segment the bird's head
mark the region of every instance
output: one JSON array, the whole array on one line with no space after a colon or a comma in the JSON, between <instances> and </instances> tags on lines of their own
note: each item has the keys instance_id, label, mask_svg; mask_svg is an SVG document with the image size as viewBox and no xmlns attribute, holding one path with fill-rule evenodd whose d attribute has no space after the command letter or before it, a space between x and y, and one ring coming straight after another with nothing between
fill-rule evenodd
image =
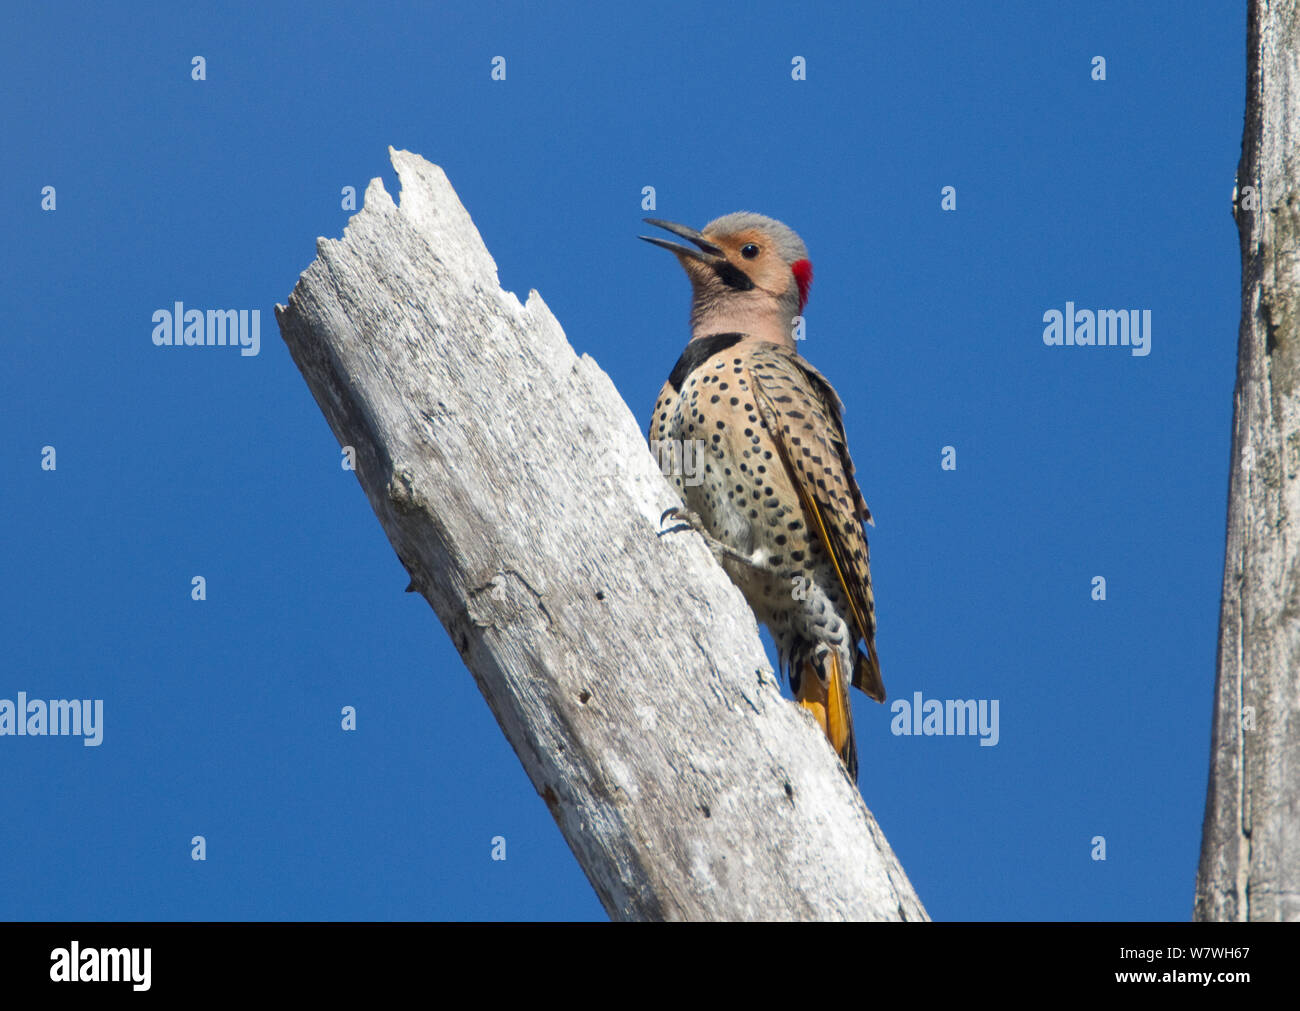
<instances>
[{"instance_id":1,"label":"bird's head","mask_svg":"<svg viewBox=\"0 0 1300 1011\"><path fill-rule=\"evenodd\" d=\"M692 247L657 237L641 236L644 240L674 252L691 280L693 291L692 322L697 336L729 328L740 330L753 329L756 320L788 335L793 318L803 313L812 279L812 268L805 245L796 232L778 220L742 210L715 219L700 231L672 222L647 218L646 222L690 241Z\"/></svg>"}]
</instances>

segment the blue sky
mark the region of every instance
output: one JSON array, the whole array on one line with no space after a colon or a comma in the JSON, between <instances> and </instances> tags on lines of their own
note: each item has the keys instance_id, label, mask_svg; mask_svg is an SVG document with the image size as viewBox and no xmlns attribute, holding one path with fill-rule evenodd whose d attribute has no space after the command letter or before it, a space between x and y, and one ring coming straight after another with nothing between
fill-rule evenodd
<instances>
[{"instance_id":1,"label":"blue sky","mask_svg":"<svg viewBox=\"0 0 1300 1011\"><path fill-rule=\"evenodd\" d=\"M656 187L656 216L696 225L744 208L783 219L804 237L816 269L802 350L838 387L864 493L877 520L871 542L884 679L892 699L998 699L1001 739L891 735L889 709L855 697L863 794L935 919L1185 919L1190 916L1206 783L1239 300L1238 247L1230 207L1244 102L1244 12L1234 4L1004 3L648 5L382 4L327 10L316 4L13 5L0 48L4 106L0 173L10 234L1 248L5 425L0 597L7 642L0 697L103 699L103 741L0 735L0 919L591 919L604 913L429 607L415 594L278 335L272 312L314 257L316 237L342 235L341 189L379 176L396 192L388 144L443 165L515 293L539 289L577 350L598 360L642 421L687 337L688 285L672 258L640 242L642 186ZM154 347L151 314L179 300L192 307L261 309L261 353ZM1044 346L1043 314L1070 301L1082 308L1151 310L1152 350ZM357 730L340 730L342 706L357 707ZM940 209L942 187L956 187L957 210ZM792 57L807 59L807 80L791 80ZM957 470L940 469L942 447L956 448ZM207 860L190 859L193 836L206 838ZM207 600L191 600L193 576L206 578ZM491 860L492 837L505 837L507 860ZM496 55L506 57L506 81L489 78ZM191 80L193 56L206 59L206 81ZM42 447L55 447L57 470L42 470Z\"/></svg>"}]
</instances>

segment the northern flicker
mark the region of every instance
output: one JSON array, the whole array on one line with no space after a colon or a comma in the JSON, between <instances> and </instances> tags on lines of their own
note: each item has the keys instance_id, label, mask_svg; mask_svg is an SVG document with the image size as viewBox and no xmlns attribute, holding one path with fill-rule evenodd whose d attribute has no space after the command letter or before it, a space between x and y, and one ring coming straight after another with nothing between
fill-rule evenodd
<instances>
[{"instance_id":1,"label":"northern flicker","mask_svg":"<svg viewBox=\"0 0 1300 1011\"><path fill-rule=\"evenodd\" d=\"M770 629L797 702L811 711L855 780L858 766L848 688L850 682L878 702L886 699L874 642L876 623L864 523L872 523L847 449L840 399L828 381L795 351L794 326L808 298L813 271L804 243L789 226L756 213L737 212L716 219L700 231L667 221L645 220L691 242L691 246L656 237L640 237L674 253L692 283L691 338L656 401L649 433L687 507L664 514L701 533L758 618Z\"/></svg>"}]
</instances>

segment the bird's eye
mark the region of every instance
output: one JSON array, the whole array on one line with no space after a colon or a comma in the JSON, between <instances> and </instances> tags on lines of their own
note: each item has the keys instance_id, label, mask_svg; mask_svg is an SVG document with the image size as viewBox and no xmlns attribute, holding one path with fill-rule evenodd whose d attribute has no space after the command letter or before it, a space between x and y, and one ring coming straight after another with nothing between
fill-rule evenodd
<instances>
[{"instance_id":1,"label":"bird's eye","mask_svg":"<svg viewBox=\"0 0 1300 1011\"><path fill-rule=\"evenodd\" d=\"M752 259L758 256L760 251L759 247L753 243L749 243L742 247L741 252L742 256L747 259Z\"/></svg>"}]
</instances>

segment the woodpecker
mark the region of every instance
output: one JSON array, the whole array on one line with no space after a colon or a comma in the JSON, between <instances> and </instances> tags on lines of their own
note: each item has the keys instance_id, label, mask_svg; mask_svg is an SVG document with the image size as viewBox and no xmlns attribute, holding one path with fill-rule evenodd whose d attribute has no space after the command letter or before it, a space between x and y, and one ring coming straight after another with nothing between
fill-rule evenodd
<instances>
[{"instance_id":1,"label":"woodpecker","mask_svg":"<svg viewBox=\"0 0 1300 1011\"><path fill-rule=\"evenodd\" d=\"M664 534L691 528L699 532L773 637L796 701L811 712L855 781L859 770L847 684L851 683L879 703L886 699L875 646L876 625L865 524L873 524L847 449L840 398L823 375L797 353L793 331L808 299L813 271L804 242L785 223L746 210L719 217L700 230L650 217L645 222L691 242L689 246L659 237L639 237L674 253L692 284L691 337L660 392L648 431L668 474L686 506L663 514L675 522ZM693 469L676 463L691 459L695 449Z\"/></svg>"}]
</instances>

